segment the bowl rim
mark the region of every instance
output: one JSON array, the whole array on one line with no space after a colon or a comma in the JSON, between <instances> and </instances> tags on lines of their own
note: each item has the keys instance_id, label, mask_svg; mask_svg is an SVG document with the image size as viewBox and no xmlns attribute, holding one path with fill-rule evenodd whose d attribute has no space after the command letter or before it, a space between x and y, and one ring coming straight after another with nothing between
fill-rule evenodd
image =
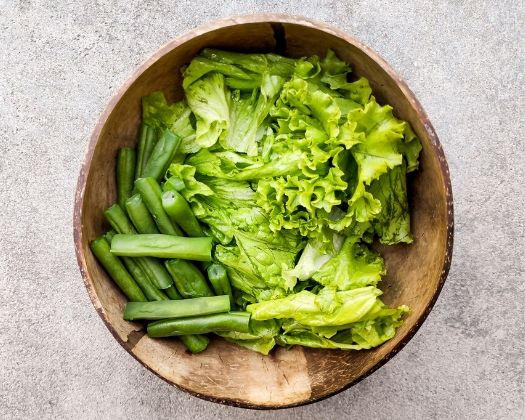
<instances>
[{"instance_id":1,"label":"bowl rim","mask_svg":"<svg viewBox=\"0 0 525 420\"><path fill-rule=\"evenodd\" d=\"M290 408L309 404L329 398L352 387L376 371L397 354L413 337L426 319L437 301L450 269L453 251L454 221L453 199L450 175L444 151L436 133L421 104L407 85L381 56L369 47L341 30L323 22L300 16L275 13L257 13L237 15L209 21L169 41L161 47L138 67L106 104L105 109L98 119L89 140L82 162L76 188L73 219L73 233L77 262L86 288L91 301L105 325L120 345L134 358L151 372L163 380L183 391L202 399L229 406L261 410ZM83 202L87 178L95 148L102 130L113 110L128 89L152 64L172 50L197 36L222 28L250 23L293 24L323 31L335 36L363 51L372 59L392 78L418 115L430 140L430 145L438 160L444 183L447 217L447 232L445 256L440 277L435 291L429 303L421 315L399 343L388 353L376 362L370 369L342 387L323 396L309 398L294 403L279 405L260 405L228 398L221 398L202 394L171 381L155 371L132 352L133 347L121 339L111 323L105 310L99 300L90 277L82 247L83 234L82 227Z\"/></svg>"}]
</instances>

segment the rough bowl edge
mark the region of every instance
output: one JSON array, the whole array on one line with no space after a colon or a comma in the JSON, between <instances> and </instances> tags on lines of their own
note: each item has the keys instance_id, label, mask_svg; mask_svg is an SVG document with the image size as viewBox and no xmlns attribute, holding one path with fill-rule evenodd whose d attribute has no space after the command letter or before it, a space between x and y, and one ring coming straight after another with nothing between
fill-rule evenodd
<instances>
[{"instance_id":1,"label":"rough bowl edge","mask_svg":"<svg viewBox=\"0 0 525 420\"><path fill-rule=\"evenodd\" d=\"M322 22L299 16L292 16L284 14L249 14L229 17L208 22L168 42L158 50L134 72L108 102L104 111L99 118L91 136L85 153L77 183L75 198L73 219L75 251L80 271L86 288L93 305L108 329L123 348L142 365L161 379L192 395L205 400L230 406L261 410L290 408L314 403L331 397L350 388L376 371L392 358L410 341L426 319L435 304L445 282L452 262L454 227L454 215L452 190L449 169L443 149L435 131L420 103L413 93L387 62L373 50L342 31ZM431 146L439 161L444 180L447 212L447 236L445 257L441 274L437 288L428 306L411 329L407 332L405 337L386 355L381 359L368 371L339 389L324 396L311 398L291 404L277 405L258 405L232 399L223 399L198 393L171 381L158 374L134 354L128 344L120 338L111 324L104 309L100 303L92 286L82 250L82 207L86 184L86 177L100 133L115 106L135 80L154 62L176 47L195 37L216 29L246 23L286 23L300 25L322 30L340 38L364 51L397 83L403 94L407 98L418 114L431 141Z\"/></svg>"}]
</instances>

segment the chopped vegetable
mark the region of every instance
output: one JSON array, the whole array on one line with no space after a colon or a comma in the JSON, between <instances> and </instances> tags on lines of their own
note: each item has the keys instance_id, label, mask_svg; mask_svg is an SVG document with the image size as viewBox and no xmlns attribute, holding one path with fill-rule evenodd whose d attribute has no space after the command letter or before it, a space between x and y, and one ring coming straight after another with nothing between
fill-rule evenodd
<instances>
[{"instance_id":1,"label":"chopped vegetable","mask_svg":"<svg viewBox=\"0 0 525 420\"><path fill-rule=\"evenodd\" d=\"M222 265L215 263L207 267L208 278L214 290L217 295L228 295L232 301L233 297L231 287L226 270Z\"/></svg>"},{"instance_id":2,"label":"chopped vegetable","mask_svg":"<svg viewBox=\"0 0 525 420\"><path fill-rule=\"evenodd\" d=\"M141 290L118 258L114 255L110 253L110 247L106 239L102 236L91 242L91 250L102 265L121 290L131 302L142 302L146 301L146 298Z\"/></svg>"},{"instance_id":3,"label":"chopped vegetable","mask_svg":"<svg viewBox=\"0 0 525 420\"><path fill-rule=\"evenodd\" d=\"M178 258L199 261L210 261L211 257L212 239L206 237L196 238L192 238L158 234L118 234L113 237L111 248L111 252L116 255L121 256L139 257L148 256L163 258Z\"/></svg>"},{"instance_id":4,"label":"chopped vegetable","mask_svg":"<svg viewBox=\"0 0 525 420\"><path fill-rule=\"evenodd\" d=\"M153 258L145 257L143 258L137 258L135 261L150 280L153 285L160 289L167 289L172 283L171 278L159 260ZM122 209L117 203L105 211L106 220L107 219L115 231L120 234L128 234L132 235L136 233L130 221ZM111 242L113 242L113 238L117 235L113 235Z\"/></svg>"},{"instance_id":5,"label":"chopped vegetable","mask_svg":"<svg viewBox=\"0 0 525 420\"><path fill-rule=\"evenodd\" d=\"M117 203L104 213L114 230L94 242L94 254L129 298L148 302L130 302L125 308L124 319L157 320L147 326L149 337L178 336L192 353L203 351L209 343L206 334L213 333L233 343L267 355L276 345L351 350L370 349L392 338L409 310L405 305L390 308L381 301L380 281L386 273L385 262L372 246L375 240L386 245L414 242L410 227L408 173L417 170L422 146L409 124L395 117L393 107L377 102L367 79L352 76L352 68L329 50L323 59L316 56L294 59L272 54L245 54L205 48L183 71L184 99L170 104L162 92L154 92L142 99L143 119L140 129L136 161L134 149L120 149L117 165Z\"/></svg>"},{"instance_id":6,"label":"chopped vegetable","mask_svg":"<svg viewBox=\"0 0 525 420\"><path fill-rule=\"evenodd\" d=\"M139 233L159 233L159 232L153 219L143 201L140 194L135 194L126 201L125 206L130 219L132 223L136 229Z\"/></svg>"},{"instance_id":7,"label":"chopped vegetable","mask_svg":"<svg viewBox=\"0 0 525 420\"><path fill-rule=\"evenodd\" d=\"M187 318L161 320L148 325L147 332L150 337L166 337L190 334L203 334L213 332L228 331L249 332L249 326L250 314L245 312L231 312L227 313L222 313L204 316L195 316Z\"/></svg>"},{"instance_id":8,"label":"chopped vegetable","mask_svg":"<svg viewBox=\"0 0 525 420\"><path fill-rule=\"evenodd\" d=\"M165 191L162 195L162 206L174 224L178 224L188 236L198 237L203 236L203 231L186 200L176 191Z\"/></svg>"},{"instance_id":9,"label":"chopped vegetable","mask_svg":"<svg viewBox=\"0 0 525 420\"><path fill-rule=\"evenodd\" d=\"M129 320L137 320L141 319L150 320L156 320L166 318L180 318L197 315L205 315L226 312L230 311L230 302L228 296L214 296L210 297L202 297L191 299L162 301L154 302L129 302L126 306L124 312L124 319Z\"/></svg>"},{"instance_id":10,"label":"chopped vegetable","mask_svg":"<svg viewBox=\"0 0 525 420\"><path fill-rule=\"evenodd\" d=\"M161 198L162 191L156 180L152 178L140 178L135 181L135 187L140 194L144 203L150 212L160 232L169 235L182 235L182 231L178 227L178 226L172 223L163 208Z\"/></svg>"},{"instance_id":11,"label":"chopped vegetable","mask_svg":"<svg viewBox=\"0 0 525 420\"><path fill-rule=\"evenodd\" d=\"M183 298L190 298L212 296L214 295L207 282L204 276L196 266L190 262L179 259L173 259L166 261L165 266L172 277L178 291L179 291ZM225 295L228 293L216 293L219 295Z\"/></svg>"},{"instance_id":12,"label":"chopped vegetable","mask_svg":"<svg viewBox=\"0 0 525 420\"><path fill-rule=\"evenodd\" d=\"M140 128L137 156L135 174L135 179L142 177L144 169L148 161L157 142L157 130L153 126L149 126L147 123L143 122Z\"/></svg>"},{"instance_id":13,"label":"chopped vegetable","mask_svg":"<svg viewBox=\"0 0 525 420\"><path fill-rule=\"evenodd\" d=\"M136 164L136 153L134 149L128 148L122 148L118 150L117 161L116 177L117 181L117 201L120 206L124 207L127 199L131 196L133 188L134 176Z\"/></svg>"}]
</instances>

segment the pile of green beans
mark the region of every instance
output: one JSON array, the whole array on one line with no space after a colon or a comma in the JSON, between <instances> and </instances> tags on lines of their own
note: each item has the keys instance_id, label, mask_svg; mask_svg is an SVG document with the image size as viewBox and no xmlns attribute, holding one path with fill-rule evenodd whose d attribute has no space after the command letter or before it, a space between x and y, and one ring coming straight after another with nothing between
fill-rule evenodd
<instances>
[{"instance_id":1,"label":"pile of green beans","mask_svg":"<svg viewBox=\"0 0 525 420\"><path fill-rule=\"evenodd\" d=\"M213 239L206 236L190 205L182 196L185 186L183 179L173 177L160 184L173 160L182 158L177 153L182 139L169 129L161 129L142 123L140 127L137 150L126 146L118 150L116 164L117 201L103 213L111 229L91 242L92 252L110 277L128 300L123 316L125 320L150 322L147 327L148 337L168 337L177 336L191 353L199 353L209 346L209 338L206 334L228 331L249 332L249 313L231 311L233 303L232 289L225 268L212 260Z\"/></svg>"}]
</instances>

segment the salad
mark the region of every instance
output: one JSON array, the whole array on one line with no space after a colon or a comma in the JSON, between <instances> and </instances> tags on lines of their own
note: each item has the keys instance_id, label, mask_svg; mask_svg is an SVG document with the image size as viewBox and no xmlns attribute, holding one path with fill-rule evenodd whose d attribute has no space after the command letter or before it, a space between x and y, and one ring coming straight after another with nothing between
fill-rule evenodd
<instances>
[{"instance_id":1,"label":"salad","mask_svg":"<svg viewBox=\"0 0 525 420\"><path fill-rule=\"evenodd\" d=\"M421 145L408 123L394 117L391 106L378 104L367 79L352 77L352 68L329 50L324 58L316 56L294 59L274 54L245 54L205 48L183 71L184 99L170 104L162 92L154 92L142 99L143 115L137 149L120 148L117 160L117 203L104 212L113 230L92 242L92 251L129 300L124 312L124 319L148 321L147 332L150 337L178 336L192 353L204 351L212 334L266 355L276 346L301 346L332 349L356 350L373 348L392 338L409 310L408 306L389 307L381 301L380 280L386 273L384 261L370 246L375 240L387 245L412 242L406 182L407 173L417 170Z\"/></svg>"}]
</instances>

